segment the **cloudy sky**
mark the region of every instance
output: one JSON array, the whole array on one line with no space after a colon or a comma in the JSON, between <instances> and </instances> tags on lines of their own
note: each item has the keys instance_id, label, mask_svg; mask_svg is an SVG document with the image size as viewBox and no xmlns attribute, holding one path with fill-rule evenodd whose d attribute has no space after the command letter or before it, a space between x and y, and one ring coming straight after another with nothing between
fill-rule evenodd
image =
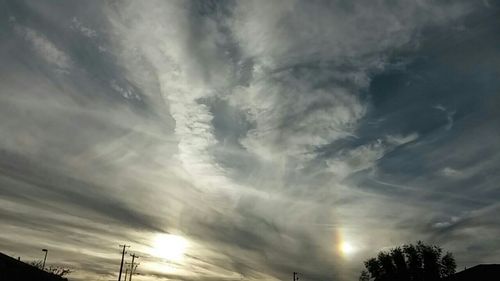
<instances>
[{"instance_id":1,"label":"cloudy sky","mask_svg":"<svg viewBox=\"0 0 500 281\"><path fill-rule=\"evenodd\" d=\"M498 263L500 259L500 186L500 6L497 1L381 1L291 1L32 1L0 1L0 251L27 261L44 257L41 248L49 249L48 264L62 264L74 269L73 280L116 280L120 257L119 243L131 245L129 252L140 256L136 280L291 280L293 271L301 272L301 280L356 280L364 260L382 249L420 240L440 245L455 254L459 268L480 263Z\"/></svg>"}]
</instances>

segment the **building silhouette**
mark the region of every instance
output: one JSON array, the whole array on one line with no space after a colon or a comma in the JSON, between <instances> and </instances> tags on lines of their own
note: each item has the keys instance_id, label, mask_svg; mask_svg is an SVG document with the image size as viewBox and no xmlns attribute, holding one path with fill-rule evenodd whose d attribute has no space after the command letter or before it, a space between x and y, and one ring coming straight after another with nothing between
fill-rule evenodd
<instances>
[{"instance_id":1,"label":"building silhouette","mask_svg":"<svg viewBox=\"0 0 500 281\"><path fill-rule=\"evenodd\" d=\"M496 281L500 280L500 264L480 264L457 273L443 280L445 281Z\"/></svg>"},{"instance_id":2,"label":"building silhouette","mask_svg":"<svg viewBox=\"0 0 500 281\"><path fill-rule=\"evenodd\" d=\"M8 256L4 254L0 253L0 281L25 281L29 280L38 281L67 281L67 279L42 270L38 268Z\"/></svg>"}]
</instances>

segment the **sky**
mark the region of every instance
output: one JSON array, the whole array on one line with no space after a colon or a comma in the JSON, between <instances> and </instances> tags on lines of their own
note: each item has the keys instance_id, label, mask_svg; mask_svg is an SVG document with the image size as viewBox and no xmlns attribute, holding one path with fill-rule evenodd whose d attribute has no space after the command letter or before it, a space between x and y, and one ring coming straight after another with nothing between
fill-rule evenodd
<instances>
[{"instance_id":1,"label":"sky","mask_svg":"<svg viewBox=\"0 0 500 281\"><path fill-rule=\"evenodd\" d=\"M0 1L0 251L25 261L43 259L42 247L48 249L47 264L65 266L74 270L70 280L117 280L121 254L119 244L129 244L126 262L134 252L140 257L134 280L291 280L293 272L299 272L302 280L357 280L365 260L388 248L422 240L454 253L459 269L482 263L500 262L500 186L500 5L494 1L383 0L281 1L93 1Z\"/></svg>"}]
</instances>

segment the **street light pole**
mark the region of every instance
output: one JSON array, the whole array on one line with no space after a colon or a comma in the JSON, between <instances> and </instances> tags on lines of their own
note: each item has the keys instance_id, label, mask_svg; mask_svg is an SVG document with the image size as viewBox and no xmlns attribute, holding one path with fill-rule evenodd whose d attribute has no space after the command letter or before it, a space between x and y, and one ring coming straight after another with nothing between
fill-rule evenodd
<instances>
[{"instance_id":1,"label":"street light pole","mask_svg":"<svg viewBox=\"0 0 500 281\"><path fill-rule=\"evenodd\" d=\"M44 270L47 257L48 251L47 249L42 249L43 252L45 252L44 261L43 260L42 270Z\"/></svg>"}]
</instances>

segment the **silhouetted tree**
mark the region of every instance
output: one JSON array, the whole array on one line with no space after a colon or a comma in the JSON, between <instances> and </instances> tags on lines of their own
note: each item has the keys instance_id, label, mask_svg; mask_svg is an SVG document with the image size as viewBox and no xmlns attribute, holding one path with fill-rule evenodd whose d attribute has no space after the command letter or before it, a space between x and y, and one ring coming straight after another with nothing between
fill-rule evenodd
<instances>
[{"instance_id":1,"label":"silhouetted tree","mask_svg":"<svg viewBox=\"0 0 500 281\"><path fill-rule=\"evenodd\" d=\"M410 244L395 248L388 251L383 251L378 254L376 258L369 259L364 263L366 270L362 271L359 280L362 281L435 281L451 275L455 273L456 264L452 254L448 252L442 257L443 251L439 246L427 245L420 241L416 245Z\"/></svg>"},{"instance_id":2,"label":"silhouetted tree","mask_svg":"<svg viewBox=\"0 0 500 281\"><path fill-rule=\"evenodd\" d=\"M71 269L60 266L46 266L44 270L42 267L43 263L43 261L39 260L35 260L30 263L32 266L40 269L58 276L63 277L73 272Z\"/></svg>"},{"instance_id":3,"label":"silhouetted tree","mask_svg":"<svg viewBox=\"0 0 500 281\"><path fill-rule=\"evenodd\" d=\"M448 252L448 253L445 254L441 260L441 276L449 276L454 274L455 273L456 265L455 259L454 259L452 254Z\"/></svg>"},{"instance_id":4,"label":"silhouetted tree","mask_svg":"<svg viewBox=\"0 0 500 281\"><path fill-rule=\"evenodd\" d=\"M368 271L364 270L363 270L360 275L359 280L360 281L369 281L370 279L370 275Z\"/></svg>"},{"instance_id":5,"label":"silhouetted tree","mask_svg":"<svg viewBox=\"0 0 500 281\"><path fill-rule=\"evenodd\" d=\"M58 276L63 277L73 272L71 269L60 266L50 266L44 270Z\"/></svg>"},{"instance_id":6,"label":"silhouetted tree","mask_svg":"<svg viewBox=\"0 0 500 281\"><path fill-rule=\"evenodd\" d=\"M42 260L36 260L34 261L33 261L29 263L30 265L39 269L44 269L42 268L43 262Z\"/></svg>"}]
</instances>

